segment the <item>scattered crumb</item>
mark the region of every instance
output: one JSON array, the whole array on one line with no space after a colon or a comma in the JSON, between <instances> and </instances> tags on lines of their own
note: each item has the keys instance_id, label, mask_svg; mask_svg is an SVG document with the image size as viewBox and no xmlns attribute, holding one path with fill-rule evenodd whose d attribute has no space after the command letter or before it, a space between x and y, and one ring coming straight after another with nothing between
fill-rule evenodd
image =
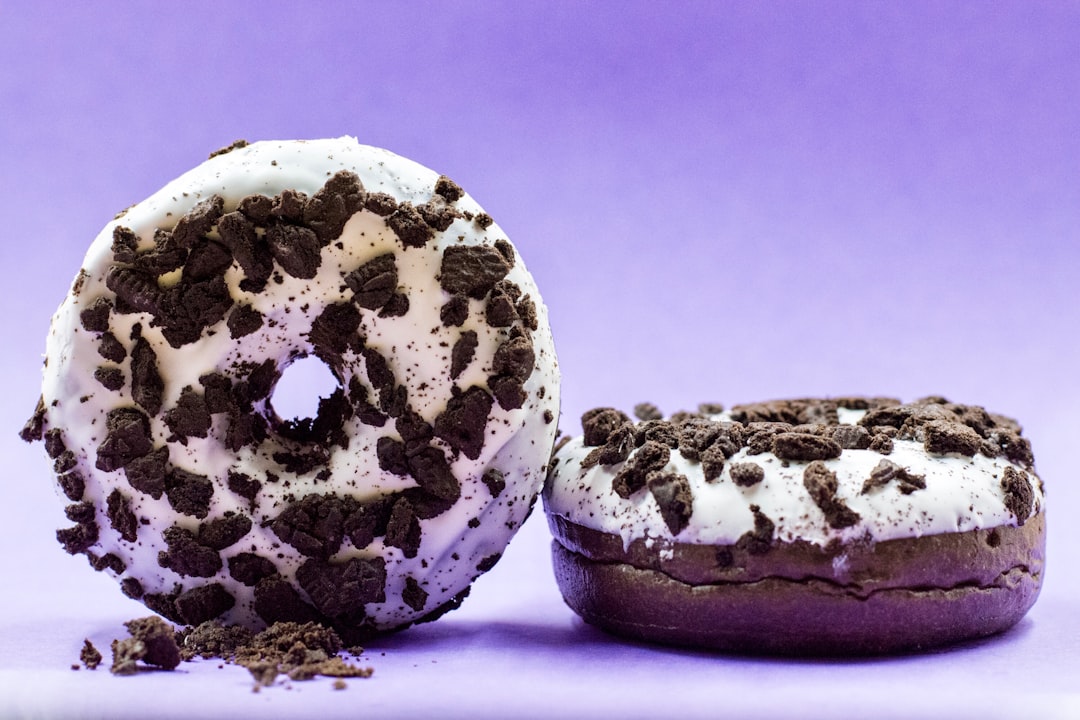
<instances>
[{"instance_id":1,"label":"scattered crumb","mask_svg":"<svg viewBox=\"0 0 1080 720\"><path fill-rule=\"evenodd\" d=\"M88 639L85 639L83 647L80 653L80 659L84 666L92 670L97 668L101 662L103 658L101 654ZM79 665L72 665L73 669L79 669Z\"/></svg>"},{"instance_id":2,"label":"scattered crumb","mask_svg":"<svg viewBox=\"0 0 1080 720\"><path fill-rule=\"evenodd\" d=\"M338 654L344 650L342 641L334 630L315 623L278 622L258 634L239 625L224 625L214 620L176 630L158 617L148 617L126 622L130 637L112 641L113 661L111 672L117 675L130 675L151 669L173 670L183 661L215 658L223 661L218 667L233 664L246 668L254 680L253 692L272 685L283 675L292 681L306 681L320 676L334 678L334 689L345 689L345 678L365 678L373 676L373 669L352 664ZM79 658L92 670L101 662L101 655L87 639ZM363 652L363 647L353 646L346 651L355 656Z\"/></svg>"}]
</instances>

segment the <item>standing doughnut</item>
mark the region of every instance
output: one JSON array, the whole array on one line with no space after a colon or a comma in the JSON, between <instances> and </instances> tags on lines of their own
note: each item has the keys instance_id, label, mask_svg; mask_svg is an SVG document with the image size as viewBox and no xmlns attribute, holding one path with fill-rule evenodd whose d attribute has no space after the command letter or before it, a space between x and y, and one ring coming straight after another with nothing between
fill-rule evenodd
<instances>
[{"instance_id":1,"label":"standing doughnut","mask_svg":"<svg viewBox=\"0 0 1080 720\"><path fill-rule=\"evenodd\" d=\"M500 227L453 181L402 157L343 138L334 140L235 143L110 222L92 244L48 335L41 401L21 436L45 442L71 522L56 537L69 553L84 553L94 568L116 575L124 592L172 621L191 625L214 618L255 627L281 620L325 622L349 639L432 619L459 605L475 578L492 567L536 500L554 439L559 402L559 373L546 311L533 280ZM274 387L292 362L310 355L324 362L338 382L312 418L281 418L274 410Z\"/></svg>"},{"instance_id":2,"label":"standing doughnut","mask_svg":"<svg viewBox=\"0 0 1080 720\"><path fill-rule=\"evenodd\" d=\"M645 420L635 424L621 411L601 407L582 416L584 436L567 441L555 454L544 497L553 543L555 574L566 603L587 621L617 634L657 642L741 652L792 655L861 655L918 650L1000 632L1017 623L1034 603L1042 585L1046 539L1043 489L1029 444L1014 421L979 408L930 397L909 405L881 397L780 401L737 406L725 414L716 405L662 419L653 407L643 407Z\"/></svg>"}]
</instances>

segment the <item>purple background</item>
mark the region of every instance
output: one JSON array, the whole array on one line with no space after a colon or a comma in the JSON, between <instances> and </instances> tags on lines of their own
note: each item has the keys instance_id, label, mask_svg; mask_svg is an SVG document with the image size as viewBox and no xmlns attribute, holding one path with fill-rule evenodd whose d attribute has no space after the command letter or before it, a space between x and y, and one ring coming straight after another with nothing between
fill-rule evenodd
<instances>
[{"instance_id":1,"label":"purple background","mask_svg":"<svg viewBox=\"0 0 1080 720\"><path fill-rule=\"evenodd\" d=\"M1059 2L915 3L119 3L3 2L0 6L0 196L6 209L0 258L5 269L2 446L7 463L0 493L3 566L19 580L0 597L0 716L124 715L163 697L177 698L166 713L212 716L221 711L385 715L654 715L684 706L690 716L728 709L744 717L798 714L930 716L1023 708L1080 717L1080 696L1073 684L1080 648L1078 489L1068 464L1077 432L1080 301L1080 4ZM885 394L908 399L935 393L1018 417L1032 439L1050 502L1050 569L1040 603L1014 632L992 641L925 657L844 663L744 660L624 644L582 626L562 604L549 572L546 528L539 512L460 612L371 648L376 677L336 694L323 682L250 696L244 671L196 665L201 684L168 673L129 679L68 670L85 635L104 645L143 609L54 543L52 530L64 522L42 449L21 444L14 435L34 406L45 333L90 241L110 217L233 140L343 136L394 150L455 178L500 222L533 272L549 306L563 373L563 428L575 433L583 409L651 400L669 412L710 400L732 403L798 395Z\"/></svg>"}]
</instances>

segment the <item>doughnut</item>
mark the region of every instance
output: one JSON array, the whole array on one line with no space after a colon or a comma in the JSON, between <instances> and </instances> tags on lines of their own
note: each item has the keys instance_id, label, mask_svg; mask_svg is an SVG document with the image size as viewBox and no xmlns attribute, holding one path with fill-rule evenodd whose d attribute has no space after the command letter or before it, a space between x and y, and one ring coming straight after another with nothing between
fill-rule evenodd
<instances>
[{"instance_id":1,"label":"doughnut","mask_svg":"<svg viewBox=\"0 0 1080 720\"><path fill-rule=\"evenodd\" d=\"M546 310L533 279L503 231L457 183L412 161L349 138L233 144L112 220L95 239L48 332L40 402L20 435L44 443L70 523L55 534L63 548L118 579L123 592L171 621L191 625L212 620L258 628L277 621L319 621L348 638L362 638L435 618L461 604L473 580L493 566L530 511L542 486L556 432L560 377ZM337 382L311 418L280 417L274 408L274 387L292 363L307 356L324 363Z\"/></svg>"},{"instance_id":2,"label":"doughnut","mask_svg":"<svg viewBox=\"0 0 1080 720\"><path fill-rule=\"evenodd\" d=\"M1045 553L1044 494L1029 444L1015 420L933 396L907 405L889 398L852 398L774 401L723 408L709 404L664 419L654 405L641 404L637 423L615 408L598 408L582 415L583 436L559 441L542 496L551 531L555 575L565 602L587 622L611 633L641 641L751 654L843 656L911 652L999 633L1017 623L1035 602L1041 586Z\"/></svg>"}]
</instances>

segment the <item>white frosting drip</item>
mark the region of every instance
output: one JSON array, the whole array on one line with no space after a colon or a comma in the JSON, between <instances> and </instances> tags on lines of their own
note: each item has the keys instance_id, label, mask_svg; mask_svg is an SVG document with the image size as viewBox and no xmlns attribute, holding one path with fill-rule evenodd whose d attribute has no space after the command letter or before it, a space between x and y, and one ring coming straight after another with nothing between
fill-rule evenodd
<instances>
[{"instance_id":1,"label":"white frosting drip","mask_svg":"<svg viewBox=\"0 0 1080 720\"><path fill-rule=\"evenodd\" d=\"M556 453L543 496L546 511L583 526L622 537L625 546L638 539L697 544L732 544L755 527L751 504L775 524L774 539L786 542L800 540L822 546L833 540L846 541L867 537L879 541L1018 524L1015 517L1005 506L1001 480L1006 467L1023 470L1003 457L928 456L921 442L895 439L893 452L886 456L871 450L845 449L839 458L823 462L838 477L837 497L862 518L855 525L841 529L831 528L802 483L807 462L785 461L770 453L750 455L746 446L728 460L719 478L711 483L705 481L701 463L687 459L676 449L665 469L686 476L693 498L689 523L676 537L670 532L650 491L646 487L624 499L612 490L612 480L625 463L582 469L581 462L591 450L580 437L570 440ZM896 482L861 493L872 470L885 458L914 474L925 476L926 487L904 495ZM750 487L738 487L729 476L732 463L754 462L764 470L764 480ZM1028 471L1034 493L1034 514L1043 508L1042 484ZM862 411L841 412L841 420L850 423L858 421Z\"/></svg>"},{"instance_id":2,"label":"white frosting drip","mask_svg":"<svg viewBox=\"0 0 1080 720\"><path fill-rule=\"evenodd\" d=\"M104 472L95 467L96 450L105 436L105 416L111 408L130 405L130 357L120 364L127 381L119 392L108 391L94 377L95 368L108 364L97 352L98 335L82 328L79 313L103 295L112 296L103 279L113 261L112 240L116 226L130 227L140 238L140 249L150 246L156 227L170 227L199 201L216 194L224 198L226 212L251 193L273 196L289 188L313 195L340 169L355 172L368 192L382 192L417 205L431 201L438 174L390 152L342 138L333 140L261 142L210 159L110 222L95 239L84 260L78 293L70 293L54 316L48 339L43 384L46 428L60 428L86 482L86 498L95 499L101 538L90 551L116 554L128 565L124 577L137 577L146 593L164 593L214 582L225 584L238 602L224 620L256 624L251 606L253 590L229 578L227 559L238 552L255 552L271 559L289 581L306 558L259 524L277 516L292 500L310 492L349 494L360 500L416 485L412 479L379 470L374 444L379 436L397 437L392 420L378 429L352 418L345 427L351 447L331 449L329 481L289 474L270 456L279 448L272 437L257 447L231 452L221 444L225 417L216 414L209 436L170 444L170 465L211 478L215 486L207 520L249 510L248 501L227 490L226 475L231 469L263 481L268 470L280 476L278 483L263 482L252 517L255 527L239 542L221 552L226 566L211 579L182 577L158 564L158 553L167 548L160 534L175 523L194 532L201 520L175 512L164 495L158 500L132 490L122 471ZM400 291L408 293L410 308L404 316L383 318L363 309L361 331L368 345L386 357L398 383L407 386L410 406L431 423L445 408L453 386L486 385L494 352L507 333L485 323L483 301L471 299L469 315L463 327L444 327L438 310L450 298L437 282L442 251L449 246L491 244L506 236L496 223L484 228L462 216L422 248L405 248L379 215L363 210L350 217L340 238L323 249L317 277L302 281L283 272L259 294L243 293L238 288L243 273L235 263L225 276L231 293L261 312L265 321L257 332L233 341L223 321L205 331L197 342L172 349L146 313L112 314L110 331L126 344L136 322L155 351L164 383L163 408L173 407L185 385L201 390L198 377L217 370L235 377L235 367L273 358L281 370L296 356L312 352L306 335L326 305L352 298L341 277L378 255L395 253ZM399 548L383 547L381 538L359 551L346 540L332 560L382 555L387 563L386 601L364 608L377 625L390 628L424 615L462 591L478 574L477 563L502 551L524 519L541 485L555 432L559 398L559 373L546 309L520 255L507 277L535 302L539 329L532 334L537 366L524 387L529 397L520 409L505 411L495 402L489 416L483 450L476 461L454 453L439 440L462 487L461 499L447 512L422 522L422 542L416 558L405 558ZM124 493L141 522L137 543L124 542L110 526L103 501L115 488ZM456 382L449 377L451 347L465 329L476 331L479 343L473 360ZM429 598L421 611L401 601L406 576L416 579ZM505 474L506 488L495 500L479 478L490 467ZM150 419L155 446L163 445L170 433L161 416ZM361 363L345 369L344 387L356 373L376 400ZM466 194L453 207L476 216L484 211Z\"/></svg>"}]
</instances>

